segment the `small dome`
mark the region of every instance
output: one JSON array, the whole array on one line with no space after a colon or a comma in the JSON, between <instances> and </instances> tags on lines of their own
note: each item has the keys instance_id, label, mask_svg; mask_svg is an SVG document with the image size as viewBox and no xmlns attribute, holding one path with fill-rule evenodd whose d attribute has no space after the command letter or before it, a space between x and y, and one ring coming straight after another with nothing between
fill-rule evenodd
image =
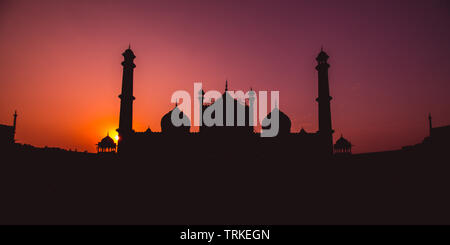
<instances>
[{"instance_id":1,"label":"small dome","mask_svg":"<svg viewBox=\"0 0 450 245\"><path fill-rule=\"evenodd\" d=\"M351 148L353 145L346 139L341 135L341 136L336 142L334 146L335 149L344 149Z\"/></svg>"},{"instance_id":2,"label":"small dome","mask_svg":"<svg viewBox=\"0 0 450 245\"><path fill-rule=\"evenodd\" d=\"M97 150L99 153L102 152L115 152L116 148L116 144L112 138L108 135L101 140L97 145Z\"/></svg>"},{"instance_id":3,"label":"small dome","mask_svg":"<svg viewBox=\"0 0 450 245\"><path fill-rule=\"evenodd\" d=\"M111 152L115 152L116 148L116 144L112 138L111 138L108 133L107 136L102 139L97 145L97 149L98 153Z\"/></svg>"},{"instance_id":4,"label":"small dome","mask_svg":"<svg viewBox=\"0 0 450 245\"><path fill-rule=\"evenodd\" d=\"M263 118L262 125L269 125L261 127L264 129L270 129L271 125L270 127L269 117L270 119L272 115L272 113L278 112L279 116L279 128L278 135L285 135L290 133L291 129L291 121L289 117L284 113L277 108L279 107L275 107L264 119Z\"/></svg>"},{"instance_id":5,"label":"small dome","mask_svg":"<svg viewBox=\"0 0 450 245\"><path fill-rule=\"evenodd\" d=\"M115 146L115 143L113 139L108 135L102 139L100 143L103 146Z\"/></svg>"},{"instance_id":6,"label":"small dome","mask_svg":"<svg viewBox=\"0 0 450 245\"><path fill-rule=\"evenodd\" d=\"M189 133L190 129L190 119L177 107L175 107L175 108L164 115L161 120L161 131L164 133ZM173 125L171 117L173 112L179 115L179 118L183 120L183 125L182 125L178 127L174 125ZM183 126L187 124L188 126Z\"/></svg>"}]
</instances>

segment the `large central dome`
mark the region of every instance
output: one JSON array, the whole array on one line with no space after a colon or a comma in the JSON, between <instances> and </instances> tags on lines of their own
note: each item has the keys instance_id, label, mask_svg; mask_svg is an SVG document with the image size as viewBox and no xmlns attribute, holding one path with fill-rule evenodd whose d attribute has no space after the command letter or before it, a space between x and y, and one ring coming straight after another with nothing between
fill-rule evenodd
<instances>
[{"instance_id":1,"label":"large central dome","mask_svg":"<svg viewBox=\"0 0 450 245\"><path fill-rule=\"evenodd\" d=\"M175 108L164 115L161 120L161 129L162 133L171 133L182 134L186 134L190 132L190 127L191 123L189 117L188 117L176 106ZM182 125L178 127L173 124L172 121L171 116L172 118L172 113L175 113L183 123ZM188 126L183 126L185 125L190 125Z\"/></svg>"},{"instance_id":2,"label":"large central dome","mask_svg":"<svg viewBox=\"0 0 450 245\"><path fill-rule=\"evenodd\" d=\"M274 122L272 121L268 121L272 119L272 115L277 114L279 115L279 128L278 135L287 135L290 133L291 129L291 122L290 118L277 107L276 107L262 120L262 125L266 125L261 127L263 128L261 129L267 130L271 128L273 126L269 124Z\"/></svg>"}]
</instances>

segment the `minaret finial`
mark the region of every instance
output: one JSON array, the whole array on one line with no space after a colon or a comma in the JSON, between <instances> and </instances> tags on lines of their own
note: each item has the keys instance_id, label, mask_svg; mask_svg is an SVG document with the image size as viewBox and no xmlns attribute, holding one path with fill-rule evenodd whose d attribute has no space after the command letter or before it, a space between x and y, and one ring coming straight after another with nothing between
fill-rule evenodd
<instances>
[{"instance_id":1,"label":"minaret finial","mask_svg":"<svg viewBox=\"0 0 450 245\"><path fill-rule=\"evenodd\" d=\"M178 105L178 99L176 99L176 102L175 107L179 106Z\"/></svg>"},{"instance_id":2,"label":"minaret finial","mask_svg":"<svg viewBox=\"0 0 450 245\"><path fill-rule=\"evenodd\" d=\"M228 81L226 79L225 90L226 91L228 91Z\"/></svg>"}]
</instances>

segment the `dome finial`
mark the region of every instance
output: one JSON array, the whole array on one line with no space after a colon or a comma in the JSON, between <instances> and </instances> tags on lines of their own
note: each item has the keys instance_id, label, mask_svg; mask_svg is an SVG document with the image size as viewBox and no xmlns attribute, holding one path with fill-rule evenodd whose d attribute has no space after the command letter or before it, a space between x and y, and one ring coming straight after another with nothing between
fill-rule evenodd
<instances>
[{"instance_id":1,"label":"dome finial","mask_svg":"<svg viewBox=\"0 0 450 245\"><path fill-rule=\"evenodd\" d=\"M131 44L129 43L128 49L131 49Z\"/></svg>"}]
</instances>

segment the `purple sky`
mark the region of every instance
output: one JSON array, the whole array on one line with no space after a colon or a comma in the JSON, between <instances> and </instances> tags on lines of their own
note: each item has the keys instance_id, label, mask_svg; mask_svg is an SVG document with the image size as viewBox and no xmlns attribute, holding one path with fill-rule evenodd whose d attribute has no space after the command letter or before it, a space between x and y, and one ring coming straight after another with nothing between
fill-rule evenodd
<instances>
[{"instance_id":1,"label":"purple sky","mask_svg":"<svg viewBox=\"0 0 450 245\"><path fill-rule=\"evenodd\" d=\"M402 146L420 142L427 133L427 114L431 112L436 126L450 124L450 46L450 1L435 1L0 1L0 124L11 124L14 108L19 112L17 137L20 142L41 146L47 145L82 150L94 151L96 142L109 131L112 135L118 124L122 53L130 42L136 55L134 129L142 131L149 127L158 132L160 118L173 107L169 98L175 90L183 89L192 92L194 81L202 81L205 89L223 90L225 78L229 80L230 89L280 90L280 109L292 118L294 132L303 127L308 131L317 131L317 77L314 60L322 44L330 56L330 85L332 100L332 116L336 139L342 134L355 144L354 152L363 152L396 149Z\"/></svg>"}]
</instances>

